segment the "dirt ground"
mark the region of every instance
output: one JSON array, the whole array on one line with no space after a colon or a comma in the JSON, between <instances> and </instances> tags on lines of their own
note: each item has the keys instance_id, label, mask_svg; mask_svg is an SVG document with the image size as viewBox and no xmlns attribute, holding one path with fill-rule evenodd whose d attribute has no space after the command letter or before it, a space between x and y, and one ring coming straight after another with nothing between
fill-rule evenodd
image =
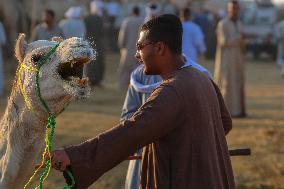
<instances>
[{"instance_id":1,"label":"dirt ground","mask_svg":"<svg viewBox=\"0 0 284 189\"><path fill-rule=\"evenodd\" d=\"M233 120L234 128L228 136L228 143L230 148L243 147L250 147L252 150L252 155L248 157L232 157L232 161L236 182L239 189L284 189L284 149L283 145L284 131L284 78L281 77L279 69L277 65L264 57L260 60L252 60L249 56L246 59L246 100L248 117L246 118ZM57 118L57 126L55 134L55 143L56 147L60 147L81 142L90 137L94 137L99 133L114 126L118 123L120 112L125 94L116 90L117 76L118 78L117 70L119 59L119 54L113 53L106 56L106 75L102 88L95 88L90 98L86 100L73 103ZM124 181L128 162L125 161L107 173L94 184L90 189L120 189L124 188ZM63 178L60 173L53 171L46 184L46 188L51 189L59 188L64 185ZM5 96L8 96L14 75L13 61L9 61L6 65L7 91ZM8 99L5 97L0 99L0 117L3 113ZM201 64L212 71L214 66L212 61L203 60Z\"/></svg>"}]
</instances>

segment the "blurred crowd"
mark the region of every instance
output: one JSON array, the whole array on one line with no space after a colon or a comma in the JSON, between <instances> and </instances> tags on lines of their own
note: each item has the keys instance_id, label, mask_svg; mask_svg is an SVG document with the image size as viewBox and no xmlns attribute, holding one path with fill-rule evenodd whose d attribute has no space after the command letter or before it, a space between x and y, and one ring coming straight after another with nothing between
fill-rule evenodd
<instances>
[{"instance_id":1,"label":"blurred crowd","mask_svg":"<svg viewBox=\"0 0 284 189\"><path fill-rule=\"evenodd\" d=\"M72 6L65 12L64 17L57 24L56 12L51 9L45 9L42 13L41 19L31 32L29 42L37 40L50 40L55 36L59 36L63 38L77 37L81 37L89 40L98 53L96 60L87 66L84 71L86 76L88 76L92 85L100 86L104 76L104 61L106 53L111 51L116 52L120 52L121 56L119 69L118 88L124 90L128 87L130 74L138 65L137 61L134 57L136 50L135 46L140 25L155 16L167 13L179 15L180 11L174 4L168 3L161 3L155 0L148 3L142 3L136 4L132 3L125 8L120 1L112 0L93 0L90 3L87 15L83 6ZM220 16L224 16L223 11L218 14L214 14L208 11L201 9L192 13L190 10L189 16L190 24L185 28L188 28L188 36L185 35L189 43L185 43L186 49L185 54L195 59L200 55L205 55L209 58L213 58L215 55L216 42L215 29ZM1 24L0 37L0 44L4 46L5 40L5 34L3 26ZM3 78L0 78L0 94L3 89ZM197 35L197 37L187 37L192 35ZM0 77L4 77L1 73ZM1 68L1 62L0 69L3 72Z\"/></svg>"},{"instance_id":2,"label":"blurred crowd","mask_svg":"<svg viewBox=\"0 0 284 189\"><path fill-rule=\"evenodd\" d=\"M94 0L90 2L87 13L83 7L77 6L70 7L65 13L63 18L57 23L56 13L50 9L45 9L42 13L42 20L34 27L29 40L31 42L37 40L50 40L55 36L59 36L63 38L77 37L81 37L90 41L93 47L97 52L96 60L87 65L84 70L84 75L89 77L91 86L102 86L105 70L105 57L108 53L115 52L120 52L118 87L121 90L126 90L129 84L131 72L137 67L139 63L135 57L136 49L136 43L138 36L139 27L144 23L155 16L168 13L178 15L183 23L184 36L183 34L183 53L187 58L197 62L204 58L215 59L217 44L217 37L216 32L218 23L227 16L227 11L223 10L215 12L200 8L191 9L190 6L182 10L177 8L174 4L168 3L161 3L157 0L152 0L147 3L131 3L127 6L123 6L122 2L115 0ZM276 32L278 47L277 63L281 66L283 77L284 75L284 38L283 34L284 28L284 20L276 26ZM4 90L4 80L2 52L0 47L0 95L2 95ZM5 30L0 22L0 45L1 47L6 43Z\"/></svg>"},{"instance_id":3,"label":"blurred crowd","mask_svg":"<svg viewBox=\"0 0 284 189\"><path fill-rule=\"evenodd\" d=\"M179 10L174 4L168 3L161 3L157 0L153 0L143 4L132 4L125 9L121 2L116 0L94 0L90 2L87 13L83 7L79 6L72 6L65 12L64 17L57 22L56 14L54 10L50 9L45 9L42 13L42 18L33 29L30 35L29 42L40 40L52 40L53 37L60 37L63 39L74 37L79 37L88 40L97 53L96 59L85 66L83 75L89 78L90 86L102 87L105 74L105 58L108 54L119 53L120 55L117 83L117 88L124 92L132 90L135 93L135 84L131 82L133 74L137 80L143 78L148 81L144 86L139 84L140 89L136 91L138 94L144 94L145 99L140 101L146 101L147 94L151 93L160 82L161 78L157 77L147 78L138 66L142 60L140 53L146 46L154 44L155 42L141 44L137 42L140 26L144 23L162 14L173 14L179 17L182 24L183 33L182 38L182 54L185 64L206 72L208 78L213 79L220 89L232 117L246 117L245 98L245 67L243 54L245 47L245 36L242 31L243 27L239 15L240 7L237 1L233 1L228 5L227 10L223 10L216 12L210 11L202 8L194 9L189 6ZM277 41L277 53L276 62L280 66L282 75L284 78L284 20L278 23L275 27L275 34ZM0 96L4 95L4 84L3 59L2 48L6 42L5 29L0 21ZM215 59L215 63L214 76L207 70L198 64L205 58L210 59ZM125 103L125 108L126 114L130 113L130 105L133 109L134 100L127 96ZM127 182L137 182L139 175L132 176L136 178ZM147 84L150 92L145 92ZM137 103L137 108L143 104ZM134 75L138 73L141 75Z\"/></svg>"}]
</instances>

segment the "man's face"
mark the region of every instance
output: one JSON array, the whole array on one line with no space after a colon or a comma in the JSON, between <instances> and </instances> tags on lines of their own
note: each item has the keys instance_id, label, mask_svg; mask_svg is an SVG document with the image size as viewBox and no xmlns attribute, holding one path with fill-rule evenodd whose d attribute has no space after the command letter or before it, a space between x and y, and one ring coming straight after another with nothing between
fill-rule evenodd
<instances>
[{"instance_id":1,"label":"man's face","mask_svg":"<svg viewBox=\"0 0 284 189\"><path fill-rule=\"evenodd\" d=\"M146 40L147 32L149 31L143 31L139 33L139 38L136 45L137 47L137 51L135 56L138 60L139 62L144 64L144 73L147 75L155 75L159 74L158 64L157 59L155 45L157 43L152 42L147 39Z\"/></svg>"},{"instance_id":2,"label":"man's face","mask_svg":"<svg viewBox=\"0 0 284 189\"><path fill-rule=\"evenodd\" d=\"M230 18L234 19L238 19L239 11L239 5L234 3L229 3L228 6L228 14Z\"/></svg>"},{"instance_id":3,"label":"man's face","mask_svg":"<svg viewBox=\"0 0 284 189\"><path fill-rule=\"evenodd\" d=\"M42 16L42 18L43 22L49 23L48 24L53 22L53 17L49 14L46 12L44 12Z\"/></svg>"}]
</instances>

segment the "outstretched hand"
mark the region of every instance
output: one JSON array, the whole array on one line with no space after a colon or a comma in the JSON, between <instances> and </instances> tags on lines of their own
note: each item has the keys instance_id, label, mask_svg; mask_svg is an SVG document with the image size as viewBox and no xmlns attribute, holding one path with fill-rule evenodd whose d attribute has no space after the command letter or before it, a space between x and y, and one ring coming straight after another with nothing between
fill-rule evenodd
<instances>
[{"instance_id":1,"label":"outstretched hand","mask_svg":"<svg viewBox=\"0 0 284 189\"><path fill-rule=\"evenodd\" d=\"M51 164L52 168L53 168L62 172L65 171L66 167L70 165L70 160L68 154L64 151L66 150L56 150L52 152L51 153Z\"/></svg>"}]
</instances>

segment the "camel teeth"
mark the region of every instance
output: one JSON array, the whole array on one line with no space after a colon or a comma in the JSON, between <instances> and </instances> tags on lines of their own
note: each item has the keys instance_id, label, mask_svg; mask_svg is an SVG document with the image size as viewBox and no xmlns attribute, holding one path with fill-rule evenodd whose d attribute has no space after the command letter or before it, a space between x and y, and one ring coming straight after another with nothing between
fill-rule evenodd
<instances>
[{"instance_id":1,"label":"camel teeth","mask_svg":"<svg viewBox=\"0 0 284 189\"><path fill-rule=\"evenodd\" d=\"M71 68L73 68L74 62L71 62Z\"/></svg>"}]
</instances>

